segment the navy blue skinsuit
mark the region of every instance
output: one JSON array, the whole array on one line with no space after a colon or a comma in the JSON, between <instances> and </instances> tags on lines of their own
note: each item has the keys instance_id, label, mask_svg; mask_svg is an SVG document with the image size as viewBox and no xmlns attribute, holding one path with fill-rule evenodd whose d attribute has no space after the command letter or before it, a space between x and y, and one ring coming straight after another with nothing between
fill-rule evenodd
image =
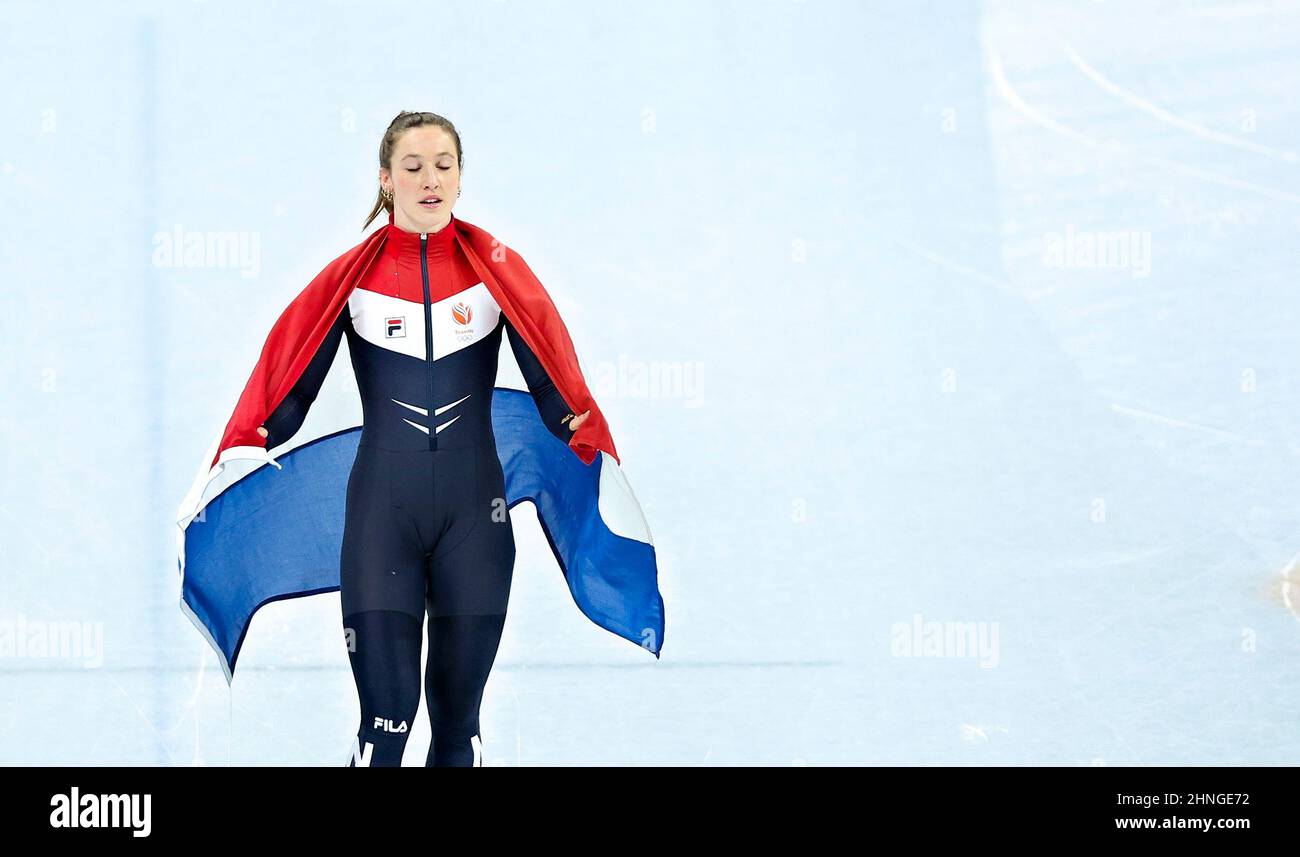
<instances>
[{"instance_id":1,"label":"navy blue skinsuit","mask_svg":"<svg viewBox=\"0 0 1300 857\"><path fill-rule=\"evenodd\" d=\"M352 295L308 369L266 424L269 450L289 439L300 427L336 354L339 340L346 335L362 402L364 424L347 491L340 588L345 635L360 702L361 720L350 765L398 766L419 704L421 627L427 615L429 646L424 685L433 734L427 765L473 765L481 762L479 707L503 628L516 548L490 416L503 327L547 429L567 443L571 414L537 359L508 321L453 240L452 225L427 235L406 232L391 224L383 252Z\"/></svg>"}]
</instances>

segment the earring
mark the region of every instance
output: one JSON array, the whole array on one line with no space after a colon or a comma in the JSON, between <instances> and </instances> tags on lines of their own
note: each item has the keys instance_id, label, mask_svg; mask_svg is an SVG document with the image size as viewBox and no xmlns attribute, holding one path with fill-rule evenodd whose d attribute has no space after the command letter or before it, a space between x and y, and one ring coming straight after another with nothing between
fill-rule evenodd
<instances>
[{"instance_id":1,"label":"earring","mask_svg":"<svg viewBox=\"0 0 1300 857\"><path fill-rule=\"evenodd\" d=\"M381 193L383 197L387 200L391 202L393 198L393 193L389 190L381 188Z\"/></svg>"}]
</instances>

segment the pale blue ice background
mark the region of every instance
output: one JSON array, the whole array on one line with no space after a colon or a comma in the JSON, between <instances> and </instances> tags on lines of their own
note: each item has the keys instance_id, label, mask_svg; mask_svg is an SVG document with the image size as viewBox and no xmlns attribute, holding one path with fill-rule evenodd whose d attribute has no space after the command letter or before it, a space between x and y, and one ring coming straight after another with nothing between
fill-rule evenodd
<instances>
[{"instance_id":1,"label":"pale blue ice background","mask_svg":"<svg viewBox=\"0 0 1300 857\"><path fill-rule=\"evenodd\" d=\"M589 372L686 366L689 381L657 394L609 381L595 388L656 539L669 626L662 662L588 623L573 605L530 509L516 509L518 557L510 618L482 711L487 764L620 763L1300 763L1300 627L1281 579L1300 546L1300 283L1300 4L1292 2L480 3L6 3L0 15L0 263L3 408L0 412L0 624L82 622L103 628L103 659L0 657L0 763L340 764L358 714L333 595L273 605L256 617L229 694L214 657L178 608L172 515L281 308L328 261L357 242L373 197L378 136L399 109L435 110L458 123L466 149L465 191L455 211L518 248L556 297ZM917 617L998 628L996 666L968 657L897 657L890 630ZM179 229L257 236L257 269L155 266L154 235ZM1150 270L1051 266L1043 249L1066 230L1147 235ZM418 724L407 763L422 761L429 727Z\"/></svg>"}]
</instances>

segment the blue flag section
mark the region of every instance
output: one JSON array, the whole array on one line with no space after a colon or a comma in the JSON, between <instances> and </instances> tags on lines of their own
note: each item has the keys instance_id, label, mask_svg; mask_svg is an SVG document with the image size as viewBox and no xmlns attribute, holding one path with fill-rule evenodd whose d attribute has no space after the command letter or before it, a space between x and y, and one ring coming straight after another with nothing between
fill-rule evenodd
<instances>
[{"instance_id":1,"label":"blue flag section","mask_svg":"<svg viewBox=\"0 0 1300 857\"><path fill-rule=\"evenodd\" d=\"M265 463L212 497L183 530L182 608L216 650L229 682L256 610L272 601L338 590L347 486L361 432L359 426L312 440L276 459L280 469ZM660 656L666 614L658 587L655 549L641 508L618 464L603 451L587 466L547 430L529 393L497 386L493 395L492 420L510 508L526 500L532 502L576 605L592 622Z\"/></svg>"}]
</instances>

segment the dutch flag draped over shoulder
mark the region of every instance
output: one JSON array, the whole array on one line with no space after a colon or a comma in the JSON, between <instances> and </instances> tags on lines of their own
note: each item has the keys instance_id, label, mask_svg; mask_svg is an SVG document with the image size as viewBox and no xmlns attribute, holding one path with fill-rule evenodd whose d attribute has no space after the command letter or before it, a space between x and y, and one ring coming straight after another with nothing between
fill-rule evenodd
<instances>
[{"instance_id":1,"label":"dutch flag draped over shoulder","mask_svg":"<svg viewBox=\"0 0 1300 857\"><path fill-rule=\"evenodd\" d=\"M290 304L275 323L229 421L208 450L178 511L181 608L215 649L229 682L254 613L270 601L338 590L347 483L362 429L356 425L308 439L274 458L257 430L283 401L317 353L331 324L380 252L388 231L381 228L324 268ZM546 290L521 257L480 228L454 217L455 239L513 327L533 351L572 413L592 412L566 444L547 431L529 394L497 386L493 392L492 423L506 482L507 504L531 500L576 604L594 623L660 656L664 632L664 605L658 589L656 557L649 527L621 467L607 423L585 383L569 334Z\"/></svg>"}]
</instances>

